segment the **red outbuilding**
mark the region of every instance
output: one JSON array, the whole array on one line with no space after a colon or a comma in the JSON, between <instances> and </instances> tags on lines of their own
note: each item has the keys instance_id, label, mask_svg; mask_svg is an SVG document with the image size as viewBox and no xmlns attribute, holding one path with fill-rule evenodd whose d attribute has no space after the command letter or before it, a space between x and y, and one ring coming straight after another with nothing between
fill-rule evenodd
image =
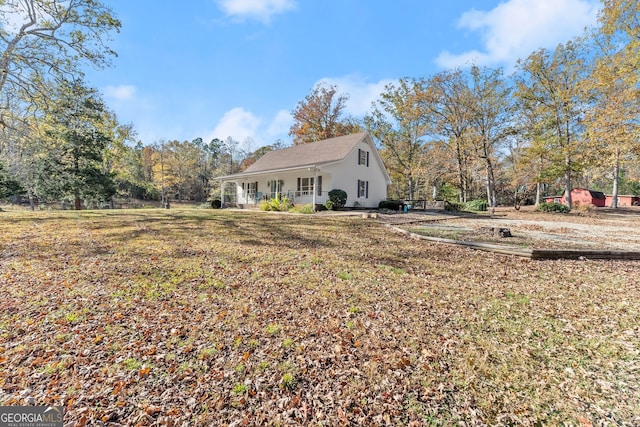
<instances>
[{"instance_id":1,"label":"red outbuilding","mask_svg":"<svg viewBox=\"0 0 640 427\"><path fill-rule=\"evenodd\" d=\"M601 192L579 188L575 188L571 190L571 198L574 206L581 205L593 205L598 207L602 207L606 206L607 196ZM545 202L552 202L564 204L566 205L566 199L564 195L560 196L552 196L544 198Z\"/></svg>"},{"instance_id":2,"label":"red outbuilding","mask_svg":"<svg viewBox=\"0 0 640 427\"><path fill-rule=\"evenodd\" d=\"M617 207L632 206L640 206L640 196L624 195L617 195ZM606 198L606 203L605 205L609 207L612 206L613 196L607 195Z\"/></svg>"}]
</instances>

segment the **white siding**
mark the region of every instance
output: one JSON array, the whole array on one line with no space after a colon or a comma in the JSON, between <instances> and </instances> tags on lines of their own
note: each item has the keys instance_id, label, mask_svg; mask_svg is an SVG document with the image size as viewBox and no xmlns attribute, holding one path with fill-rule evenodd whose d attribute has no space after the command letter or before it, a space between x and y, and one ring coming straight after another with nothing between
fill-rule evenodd
<instances>
[{"instance_id":1,"label":"white siding","mask_svg":"<svg viewBox=\"0 0 640 427\"><path fill-rule=\"evenodd\" d=\"M361 142L355 148L342 162L326 167L326 170L330 171L333 179L328 190L335 188L343 189L348 195L346 206L352 208L357 201L360 207L373 208L377 208L380 201L386 200L387 194L387 185L384 173L373 152L373 148L365 142ZM357 186L359 180L364 181L368 181L368 197L358 197ZM358 157L359 153L358 149L362 150L369 151L369 166L358 164Z\"/></svg>"},{"instance_id":2,"label":"white siding","mask_svg":"<svg viewBox=\"0 0 640 427\"><path fill-rule=\"evenodd\" d=\"M316 176L322 176L322 192L319 196L316 190L316 204L323 204L327 200L329 191L333 189L341 189L347 193L346 207L353 207L357 205L364 208L377 208L380 201L385 200L387 196L387 177L384 171L384 166L374 146L368 143L369 137L357 144L349 155L343 160L332 164L319 166L317 172L310 168L303 168L293 171L258 174L236 180L237 201L239 205L258 203L259 199L272 196L273 190L267 183L276 180L283 181L281 194L289 196L297 204L303 204L312 203L313 195L309 194L299 194L298 189L298 178L310 178ZM258 182L258 201L248 196L246 190L248 182ZM358 181L368 181L368 194L358 197ZM359 149L369 152L368 165L359 164Z\"/></svg>"}]
</instances>

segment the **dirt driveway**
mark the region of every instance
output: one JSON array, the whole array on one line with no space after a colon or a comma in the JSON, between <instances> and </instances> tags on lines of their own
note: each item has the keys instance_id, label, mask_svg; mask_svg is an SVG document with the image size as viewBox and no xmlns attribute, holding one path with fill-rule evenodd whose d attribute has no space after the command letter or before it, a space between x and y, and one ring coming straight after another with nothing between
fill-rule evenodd
<instances>
[{"instance_id":1,"label":"dirt driveway","mask_svg":"<svg viewBox=\"0 0 640 427\"><path fill-rule=\"evenodd\" d=\"M498 208L491 214L452 213L430 211L426 212L415 211L405 214L397 213L381 214L380 218L384 221L404 229L421 234L458 240L496 243L508 245L541 249L590 249L640 251L640 207L616 209L600 208L586 212L565 214L540 213L526 207L518 211L512 208ZM491 228L509 228L513 237L502 237L491 235Z\"/></svg>"}]
</instances>

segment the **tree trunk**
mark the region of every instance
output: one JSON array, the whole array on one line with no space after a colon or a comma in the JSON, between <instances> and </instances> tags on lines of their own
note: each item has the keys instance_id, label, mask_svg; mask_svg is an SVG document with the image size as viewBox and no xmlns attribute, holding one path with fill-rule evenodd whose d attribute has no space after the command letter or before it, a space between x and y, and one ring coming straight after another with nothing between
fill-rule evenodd
<instances>
[{"instance_id":1,"label":"tree trunk","mask_svg":"<svg viewBox=\"0 0 640 427\"><path fill-rule=\"evenodd\" d=\"M35 208L34 196L30 188L28 191L28 195L30 210L34 212Z\"/></svg>"},{"instance_id":2,"label":"tree trunk","mask_svg":"<svg viewBox=\"0 0 640 427\"><path fill-rule=\"evenodd\" d=\"M571 186L571 172L568 168L565 172L565 197L566 203L567 205L570 210L572 209ZM568 164L568 159L567 162Z\"/></svg>"},{"instance_id":3,"label":"tree trunk","mask_svg":"<svg viewBox=\"0 0 640 427\"><path fill-rule=\"evenodd\" d=\"M497 196L495 186L495 177L492 165L490 160L487 156L486 161L486 167L487 183L486 187L487 191L487 200L490 207L497 207Z\"/></svg>"},{"instance_id":4,"label":"tree trunk","mask_svg":"<svg viewBox=\"0 0 640 427\"><path fill-rule=\"evenodd\" d=\"M411 173L409 173L408 181L409 189L409 193L408 191L409 196L409 200L414 200L414 194L413 190L414 186L413 178Z\"/></svg>"},{"instance_id":5,"label":"tree trunk","mask_svg":"<svg viewBox=\"0 0 640 427\"><path fill-rule=\"evenodd\" d=\"M462 151L460 145L460 141L456 137L456 157L458 172L459 187L460 193L459 201L463 203L466 202L466 180L464 176L464 172L462 155Z\"/></svg>"},{"instance_id":6,"label":"tree trunk","mask_svg":"<svg viewBox=\"0 0 640 427\"><path fill-rule=\"evenodd\" d=\"M74 206L75 210L81 210L82 208L81 198L80 197L79 190L76 189L74 192Z\"/></svg>"},{"instance_id":7,"label":"tree trunk","mask_svg":"<svg viewBox=\"0 0 640 427\"><path fill-rule=\"evenodd\" d=\"M614 167L612 197L611 208L616 209L618 208L618 191L619 181L620 159L620 150L617 148Z\"/></svg>"},{"instance_id":8,"label":"tree trunk","mask_svg":"<svg viewBox=\"0 0 640 427\"><path fill-rule=\"evenodd\" d=\"M541 194L541 183L539 182L537 183L536 184L536 191L535 206L537 206L540 204Z\"/></svg>"}]
</instances>

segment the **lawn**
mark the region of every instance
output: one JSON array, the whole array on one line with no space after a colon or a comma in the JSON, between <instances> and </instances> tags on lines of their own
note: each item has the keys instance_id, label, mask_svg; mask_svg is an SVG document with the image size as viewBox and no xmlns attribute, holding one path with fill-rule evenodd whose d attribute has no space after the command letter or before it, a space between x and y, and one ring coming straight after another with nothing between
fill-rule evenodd
<instances>
[{"instance_id":1,"label":"lawn","mask_svg":"<svg viewBox=\"0 0 640 427\"><path fill-rule=\"evenodd\" d=\"M421 426L476 425L640 425L640 261L532 261L398 236L372 218L177 209L64 212L0 212L0 405L64 405L66 425L312 425L316 426L365 425Z\"/></svg>"}]
</instances>

